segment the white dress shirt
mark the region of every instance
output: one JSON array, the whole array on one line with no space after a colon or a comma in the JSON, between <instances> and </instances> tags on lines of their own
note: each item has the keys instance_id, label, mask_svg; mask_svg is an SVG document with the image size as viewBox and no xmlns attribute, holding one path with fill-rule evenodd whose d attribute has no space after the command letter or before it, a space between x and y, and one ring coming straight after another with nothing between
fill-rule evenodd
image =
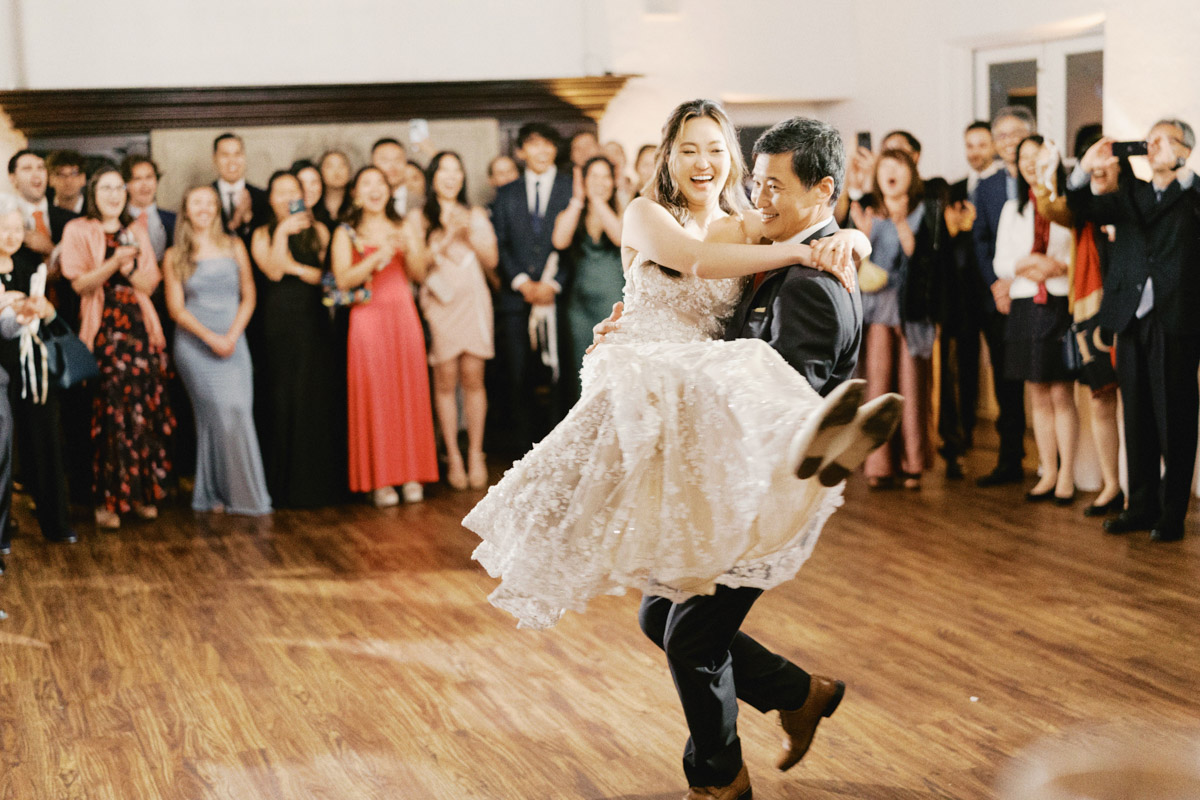
<instances>
[{"instance_id":1,"label":"white dress shirt","mask_svg":"<svg viewBox=\"0 0 1200 800\"><path fill-rule=\"evenodd\" d=\"M405 216L408 210L408 197L407 186L402 185L393 190L393 203L395 210L401 217Z\"/></svg>"},{"instance_id":2,"label":"white dress shirt","mask_svg":"<svg viewBox=\"0 0 1200 800\"><path fill-rule=\"evenodd\" d=\"M531 215L544 217L557 172L556 166L552 166L547 170L540 174L533 173L530 169L525 171L525 180L527 200L527 206ZM535 209L535 197L538 201Z\"/></svg>"},{"instance_id":3,"label":"white dress shirt","mask_svg":"<svg viewBox=\"0 0 1200 800\"><path fill-rule=\"evenodd\" d=\"M232 184L227 182L222 179L218 179L217 186L223 208L227 217L231 217L235 208L237 203L237 199L242 191L246 188L246 182L244 178Z\"/></svg>"},{"instance_id":4,"label":"white dress shirt","mask_svg":"<svg viewBox=\"0 0 1200 800\"><path fill-rule=\"evenodd\" d=\"M49 213L48 214L49 204L44 195L37 204L29 203L23 196L17 195L16 198L23 217L24 224L26 228L31 229L34 227L34 211L42 211L43 219L48 231L50 226Z\"/></svg>"}]
</instances>

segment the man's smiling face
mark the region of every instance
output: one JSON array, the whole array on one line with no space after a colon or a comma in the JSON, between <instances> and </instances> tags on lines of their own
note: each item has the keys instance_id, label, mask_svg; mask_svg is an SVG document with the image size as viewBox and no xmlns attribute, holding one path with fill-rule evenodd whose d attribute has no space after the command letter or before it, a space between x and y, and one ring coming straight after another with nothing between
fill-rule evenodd
<instances>
[{"instance_id":1,"label":"man's smiling face","mask_svg":"<svg viewBox=\"0 0 1200 800\"><path fill-rule=\"evenodd\" d=\"M817 222L830 210L829 203L832 179L824 179L811 187L805 187L795 173L792 166L792 152L775 154L760 154L756 157L752 173L753 186L751 199L754 206L763 213L763 234L773 241L784 241L796 235Z\"/></svg>"}]
</instances>

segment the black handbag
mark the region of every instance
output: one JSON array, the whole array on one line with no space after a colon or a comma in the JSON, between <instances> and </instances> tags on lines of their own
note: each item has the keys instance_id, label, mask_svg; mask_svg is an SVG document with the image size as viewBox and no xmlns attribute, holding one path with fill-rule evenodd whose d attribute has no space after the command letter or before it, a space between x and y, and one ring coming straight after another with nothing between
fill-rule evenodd
<instances>
[{"instance_id":1,"label":"black handbag","mask_svg":"<svg viewBox=\"0 0 1200 800\"><path fill-rule=\"evenodd\" d=\"M45 326L43 340L47 355L48 371L53 382L57 387L64 389L77 385L83 381L100 375L98 365L92 353L65 321L57 317Z\"/></svg>"}]
</instances>

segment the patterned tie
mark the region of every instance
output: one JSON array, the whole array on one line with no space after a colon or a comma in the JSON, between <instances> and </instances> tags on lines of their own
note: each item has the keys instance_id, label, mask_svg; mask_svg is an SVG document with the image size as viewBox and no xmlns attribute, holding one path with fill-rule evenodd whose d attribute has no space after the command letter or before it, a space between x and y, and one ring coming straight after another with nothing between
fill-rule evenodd
<instances>
[{"instance_id":1,"label":"patterned tie","mask_svg":"<svg viewBox=\"0 0 1200 800\"><path fill-rule=\"evenodd\" d=\"M36 230L40 233L48 237L50 236L50 232L46 224L44 214L40 209L33 212L33 218Z\"/></svg>"}]
</instances>

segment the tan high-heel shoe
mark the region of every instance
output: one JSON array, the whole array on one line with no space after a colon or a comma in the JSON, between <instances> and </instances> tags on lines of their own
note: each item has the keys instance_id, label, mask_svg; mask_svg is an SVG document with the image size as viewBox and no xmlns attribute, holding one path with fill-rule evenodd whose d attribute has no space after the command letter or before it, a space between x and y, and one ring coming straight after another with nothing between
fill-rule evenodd
<instances>
[{"instance_id":1,"label":"tan high-heel shoe","mask_svg":"<svg viewBox=\"0 0 1200 800\"><path fill-rule=\"evenodd\" d=\"M449 458L446 480L450 487L458 491L462 491L468 489L468 474L462 459L461 454L454 452Z\"/></svg>"},{"instance_id":2,"label":"tan high-heel shoe","mask_svg":"<svg viewBox=\"0 0 1200 800\"><path fill-rule=\"evenodd\" d=\"M489 476L486 461L486 455L481 452L477 453L469 453L468 456L469 467L468 471L469 485L471 489L482 489L487 488L489 481Z\"/></svg>"},{"instance_id":3,"label":"tan high-heel shoe","mask_svg":"<svg viewBox=\"0 0 1200 800\"><path fill-rule=\"evenodd\" d=\"M96 508L94 514L95 522L97 529L114 530L119 529L121 524L119 515L117 513L104 508Z\"/></svg>"}]
</instances>

